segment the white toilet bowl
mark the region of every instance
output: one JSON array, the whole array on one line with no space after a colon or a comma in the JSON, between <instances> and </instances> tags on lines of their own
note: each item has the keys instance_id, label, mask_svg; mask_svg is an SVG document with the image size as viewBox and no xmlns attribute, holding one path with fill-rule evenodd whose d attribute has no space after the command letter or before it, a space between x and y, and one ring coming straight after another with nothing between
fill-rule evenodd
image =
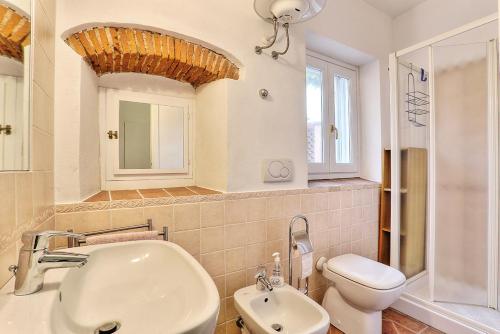
<instances>
[{"instance_id":1,"label":"white toilet bowl","mask_svg":"<svg viewBox=\"0 0 500 334\"><path fill-rule=\"evenodd\" d=\"M404 289L406 278L401 272L393 268L369 259L353 254L345 254L331 259L323 265L323 276L330 280L333 284L326 292L322 305L329 313L331 324L347 334L378 334L382 332L382 316L381 311L387 308L398 299Z\"/></svg>"}]
</instances>

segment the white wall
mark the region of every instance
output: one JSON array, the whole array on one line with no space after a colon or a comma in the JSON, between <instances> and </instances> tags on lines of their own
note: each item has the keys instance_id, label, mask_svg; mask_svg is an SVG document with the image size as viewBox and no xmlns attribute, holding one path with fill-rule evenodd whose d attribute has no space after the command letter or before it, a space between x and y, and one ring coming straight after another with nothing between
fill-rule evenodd
<instances>
[{"instance_id":1,"label":"white wall","mask_svg":"<svg viewBox=\"0 0 500 334\"><path fill-rule=\"evenodd\" d=\"M382 146L381 140L382 136L381 111L381 97L380 64L378 60L359 67L361 68L359 73L360 79L359 87L360 91L360 106L361 110L360 117L360 134L361 162L360 169L362 177L371 180L381 181L381 168Z\"/></svg>"},{"instance_id":2,"label":"white wall","mask_svg":"<svg viewBox=\"0 0 500 334\"><path fill-rule=\"evenodd\" d=\"M195 179L198 186L221 191L226 191L228 187L228 80L220 80L199 88L196 95L196 113L195 150L196 154L195 161Z\"/></svg>"},{"instance_id":3,"label":"white wall","mask_svg":"<svg viewBox=\"0 0 500 334\"><path fill-rule=\"evenodd\" d=\"M80 190L80 198L85 199L100 190L100 164L99 159L100 155L99 138L98 92L97 82L97 78L94 72L85 64L81 64L81 86L82 88L80 96L80 139L79 148Z\"/></svg>"},{"instance_id":4,"label":"white wall","mask_svg":"<svg viewBox=\"0 0 500 334\"><path fill-rule=\"evenodd\" d=\"M497 12L498 8L498 4L497 0L428 0L424 2L399 16L394 19L393 27L394 35L394 50L399 50L430 38L434 36L461 26L472 21Z\"/></svg>"},{"instance_id":5,"label":"white wall","mask_svg":"<svg viewBox=\"0 0 500 334\"><path fill-rule=\"evenodd\" d=\"M212 152L227 150L227 164L221 162L206 152L199 155L195 160L203 156L208 159L197 165L195 173L199 179L199 184L227 191L246 191L270 189L300 188L307 187L305 91L305 30L322 35L373 56L374 62L371 72L379 82L372 86L380 91L368 96L375 99L367 110L367 118L373 131L360 132L370 136L362 140L371 145L364 170L368 171L368 166L380 166L380 148L384 143L377 134L389 132L382 127L388 123L388 96L387 55L391 49L391 21L389 17L360 0L330 0L324 12L310 22L293 26L291 30L291 47L287 55L276 61L270 58L268 51L259 56L254 53L254 46L262 43L262 38L272 33L272 27L254 13L252 0L247 0L236 3L230 0L213 0L190 2L179 0L170 0L167 5L162 0L149 0L129 2L124 6L122 1L116 0L103 1L91 0L85 2L73 1L58 1L57 33L59 37L65 32L78 26L99 22L113 22L125 24L147 25L186 36L218 47L230 53L242 64L241 77L238 81L226 80L227 123L225 127L226 133L221 132L216 145L228 144L224 147L196 145ZM56 73L58 101L56 106L57 130L60 134L57 145L56 165L59 172L57 176L58 202L65 201L75 193L69 190L73 185L83 189L88 185L80 185L80 180L84 181L78 156L80 149L72 138L66 141L67 135L83 135L75 123L80 117L80 107L73 105L80 102L79 87L70 83L80 81L79 67L82 59L59 38L55 41L57 52ZM266 184L261 181L261 161L268 158L286 158L294 160L295 176L291 183ZM270 98L262 101L257 92L262 88L270 90ZM220 163L221 169L206 174L202 164L214 166ZM209 113L209 109L224 110L224 103L219 102L201 111ZM212 89L216 91L221 88L200 88L200 101L209 99L203 94ZM366 172L367 177L377 180L379 172ZM212 126L222 128L220 121L214 118ZM225 181L221 175L222 169L227 168ZM284 48L282 39L278 44L278 48ZM67 80L73 77L78 80Z\"/></svg>"},{"instance_id":6,"label":"white wall","mask_svg":"<svg viewBox=\"0 0 500 334\"><path fill-rule=\"evenodd\" d=\"M69 48L65 43L60 40L60 35L59 20L56 20L55 55L55 64L54 112L55 157L54 168L55 197L56 203L68 203L80 200L79 154L80 148L80 106L81 61L78 57L74 57L74 51ZM64 16L64 11L60 11L60 4L65 2L56 2L56 12L57 18Z\"/></svg>"}]
</instances>

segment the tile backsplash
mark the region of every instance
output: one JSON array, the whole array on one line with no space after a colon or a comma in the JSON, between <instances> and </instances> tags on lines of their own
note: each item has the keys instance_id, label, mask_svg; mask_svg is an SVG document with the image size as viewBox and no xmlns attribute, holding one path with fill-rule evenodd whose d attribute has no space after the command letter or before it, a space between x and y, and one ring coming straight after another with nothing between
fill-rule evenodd
<instances>
[{"instance_id":1,"label":"tile backsplash","mask_svg":"<svg viewBox=\"0 0 500 334\"><path fill-rule=\"evenodd\" d=\"M11 278L11 273L6 270L9 265L17 263L17 257L20 246L19 240L24 231L38 229L43 230L54 229L54 202L53 173L54 139L52 122L54 114L53 110L54 80L53 72L54 62L54 35L55 13L55 0L33 0L32 5L36 14L34 21L34 31L36 36L34 45L33 80L31 93L33 101L31 131L31 171L21 172L0 172L0 197L2 202L0 206L0 288Z\"/></svg>"},{"instance_id":2,"label":"tile backsplash","mask_svg":"<svg viewBox=\"0 0 500 334\"><path fill-rule=\"evenodd\" d=\"M216 333L239 333L233 320L238 316L233 304L232 294L240 288L254 283L255 267L265 263L270 269L273 261L271 254L277 251L282 253L283 269L288 276L288 223L294 215L305 214L309 220L315 260L322 256L329 257L351 252L376 259L379 197L379 185L373 182L343 183L333 186L300 190L248 193L213 194L190 196L138 199L56 205L55 226L57 230L73 229L77 232L86 232L100 229L141 224L152 217L155 230L160 230L162 226L168 226L170 240L180 245L195 257L213 278L218 288L221 299L221 308ZM310 296L320 302L328 283L315 269L310 279ZM57 247L66 247L66 239L57 239ZM295 273L299 271L300 265L295 257L294 262Z\"/></svg>"}]
</instances>

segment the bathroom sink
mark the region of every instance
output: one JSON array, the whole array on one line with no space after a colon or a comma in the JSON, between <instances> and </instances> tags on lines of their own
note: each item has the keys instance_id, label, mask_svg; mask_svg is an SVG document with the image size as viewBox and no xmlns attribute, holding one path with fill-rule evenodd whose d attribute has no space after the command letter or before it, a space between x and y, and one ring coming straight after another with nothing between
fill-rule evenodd
<instances>
[{"instance_id":1,"label":"bathroom sink","mask_svg":"<svg viewBox=\"0 0 500 334\"><path fill-rule=\"evenodd\" d=\"M292 334L325 334L328 332L330 323L328 314L321 306L289 285L279 288L275 288L272 292L256 290L255 284L238 290L234 295L234 303L246 326L253 334L281 333Z\"/></svg>"},{"instance_id":2,"label":"bathroom sink","mask_svg":"<svg viewBox=\"0 0 500 334\"><path fill-rule=\"evenodd\" d=\"M172 243L163 241L137 241L120 243L73 248L69 251L90 254L88 264L81 268L53 270L46 273L44 287L40 292L26 296L14 296L10 293L5 294L5 289L14 284L9 282L0 295L0 333L25 333L86 334L99 333L98 329L102 328L102 333L113 333L114 326L119 334L134 333L212 333L215 328L219 307L219 295L212 279L195 259L180 247Z\"/></svg>"}]
</instances>

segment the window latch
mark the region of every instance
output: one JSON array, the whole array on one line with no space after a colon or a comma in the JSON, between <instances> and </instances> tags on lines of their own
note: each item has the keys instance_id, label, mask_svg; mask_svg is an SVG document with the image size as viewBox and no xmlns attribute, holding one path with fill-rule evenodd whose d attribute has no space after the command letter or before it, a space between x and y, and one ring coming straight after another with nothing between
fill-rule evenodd
<instances>
[{"instance_id":1,"label":"window latch","mask_svg":"<svg viewBox=\"0 0 500 334\"><path fill-rule=\"evenodd\" d=\"M118 131L115 131L109 130L107 133L109 139L118 139Z\"/></svg>"},{"instance_id":2,"label":"window latch","mask_svg":"<svg viewBox=\"0 0 500 334\"><path fill-rule=\"evenodd\" d=\"M335 139L338 140L339 138L338 130L335 126L334 124L330 124L330 134L334 134L335 135Z\"/></svg>"},{"instance_id":3,"label":"window latch","mask_svg":"<svg viewBox=\"0 0 500 334\"><path fill-rule=\"evenodd\" d=\"M11 135L12 133L12 127L11 125L7 125L3 126L0 124L0 134L2 134L2 132L5 132L5 135Z\"/></svg>"}]
</instances>

